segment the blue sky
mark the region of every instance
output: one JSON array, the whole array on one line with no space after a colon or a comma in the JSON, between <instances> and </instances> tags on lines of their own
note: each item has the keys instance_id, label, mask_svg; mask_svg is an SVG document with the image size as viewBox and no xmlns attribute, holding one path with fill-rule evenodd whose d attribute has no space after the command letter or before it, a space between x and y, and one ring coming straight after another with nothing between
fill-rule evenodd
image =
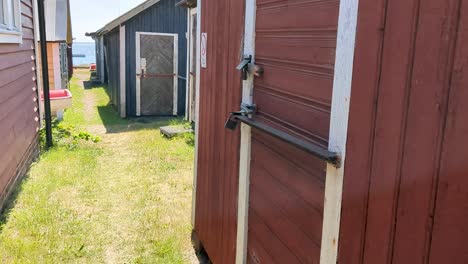
<instances>
[{"instance_id":1,"label":"blue sky","mask_svg":"<svg viewBox=\"0 0 468 264\"><path fill-rule=\"evenodd\" d=\"M73 32L73 36L76 42L92 42L93 40L85 36L85 32L93 32L100 28L117 17L145 1L146 0L71 0L71 11Z\"/></svg>"}]
</instances>

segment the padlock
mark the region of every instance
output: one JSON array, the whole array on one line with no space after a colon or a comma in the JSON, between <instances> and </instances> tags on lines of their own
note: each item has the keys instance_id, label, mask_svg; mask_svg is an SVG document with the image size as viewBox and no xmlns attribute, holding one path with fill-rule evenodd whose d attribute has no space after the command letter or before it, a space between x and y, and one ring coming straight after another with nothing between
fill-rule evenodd
<instances>
[{"instance_id":1,"label":"padlock","mask_svg":"<svg viewBox=\"0 0 468 264\"><path fill-rule=\"evenodd\" d=\"M230 118L229 118L225 124L225 128L226 128L233 131L236 130L237 126L238 126L238 122L235 117L235 115L231 114Z\"/></svg>"}]
</instances>

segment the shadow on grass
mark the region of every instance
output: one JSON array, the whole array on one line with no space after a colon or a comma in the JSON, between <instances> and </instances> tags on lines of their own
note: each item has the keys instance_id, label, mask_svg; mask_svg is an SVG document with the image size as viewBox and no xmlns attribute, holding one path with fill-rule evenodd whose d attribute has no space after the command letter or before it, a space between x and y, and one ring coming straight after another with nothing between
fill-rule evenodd
<instances>
[{"instance_id":1,"label":"shadow on grass","mask_svg":"<svg viewBox=\"0 0 468 264\"><path fill-rule=\"evenodd\" d=\"M95 88L102 87L102 85L99 81L91 80L86 80L88 81L83 81L83 86L85 90L87 90Z\"/></svg>"},{"instance_id":2,"label":"shadow on grass","mask_svg":"<svg viewBox=\"0 0 468 264\"><path fill-rule=\"evenodd\" d=\"M5 201L3 210L0 210L0 233L2 233L4 227L8 222L14 209L16 206L18 199L19 196L23 189L23 183L28 179L29 175L29 169L28 169L23 177L19 178L16 182L12 187L12 189L11 193L7 195L7 200ZM37 161L38 159L37 157L33 162Z\"/></svg>"},{"instance_id":3,"label":"shadow on grass","mask_svg":"<svg viewBox=\"0 0 468 264\"><path fill-rule=\"evenodd\" d=\"M171 125L181 125L186 123L182 117L170 116L155 116L133 117L121 118L119 113L115 106L111 103L104 106L97 106L98 113L106 130L107 133L117 133L141 130L146 129L158 129L161 127ZM84 84L88 82L91 84L94 83L94 87L93 85L92 88L103 88L109 98L112 98L112 94L109 87L106 85L100 84L96 84L95 81L89 80L91 81L84 81Z\"/></svg>"},{"instance_id":4,"label":"shadow on grass","mask_svg":"<svg viewBox=\"0 0 468 264\"><path fill-rule=\"evenodd\" d=\"M113 105L109 104L105 106L98 106L98 112L107 133L119 133L123 132L136 131L146 129L158 129L163 126L184 124L184 120L180 117L164 116L132 117L126 118L121 118L118 113L115 109Z\"/></svg>"}]
</instances>

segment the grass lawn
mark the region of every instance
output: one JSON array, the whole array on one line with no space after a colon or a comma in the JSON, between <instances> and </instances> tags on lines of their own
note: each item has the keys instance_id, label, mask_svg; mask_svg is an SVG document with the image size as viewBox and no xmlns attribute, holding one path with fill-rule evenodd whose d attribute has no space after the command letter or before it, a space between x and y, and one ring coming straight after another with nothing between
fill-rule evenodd
<instances>
[{"instance_id":1,"label":"grass lawn","mask_svg":"<svg viewBox=\"0 0 468 264\"><path fill-rule=\"evenodd\" d=\"M73 134L87 131L101 139L98 143L81 140L73 142L69 139L62 140L51 150L43 154L33 166L28 176L22 183L9 208L0 219L0 263L194 263L195 259L190 241L190 228L193 160L193 148L188 142L188 138L166 139L160 136L158 126L182 122L178 119L120 119L110 103L104 87L83 90L82 81L87 78L87 73L81 69L72 81L71 90L74 96L73 108L66 111L64 121L60 124L67 127L74 125Z\"/></svg>"}]
</instances>

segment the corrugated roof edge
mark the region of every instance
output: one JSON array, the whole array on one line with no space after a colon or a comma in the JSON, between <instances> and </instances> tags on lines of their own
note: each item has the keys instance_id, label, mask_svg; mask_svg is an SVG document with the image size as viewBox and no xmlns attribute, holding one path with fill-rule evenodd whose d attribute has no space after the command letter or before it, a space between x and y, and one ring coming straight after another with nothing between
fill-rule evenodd
<instances>
[{"instance_id":1,"label":"corrugated roof edge","mask_svg":"<svg viewBox=\"0 0 468 264\"><path fill-rule=\"evenodd\" d=\"M90 36L93 37L97 35L103 35L117 27L123 23L127 21L157 3L161 1L159 0L149 0L134 8L107 24L103 27L95 32L90 33L86 33L86 36Z\"/></svg>"}]
</instances>

